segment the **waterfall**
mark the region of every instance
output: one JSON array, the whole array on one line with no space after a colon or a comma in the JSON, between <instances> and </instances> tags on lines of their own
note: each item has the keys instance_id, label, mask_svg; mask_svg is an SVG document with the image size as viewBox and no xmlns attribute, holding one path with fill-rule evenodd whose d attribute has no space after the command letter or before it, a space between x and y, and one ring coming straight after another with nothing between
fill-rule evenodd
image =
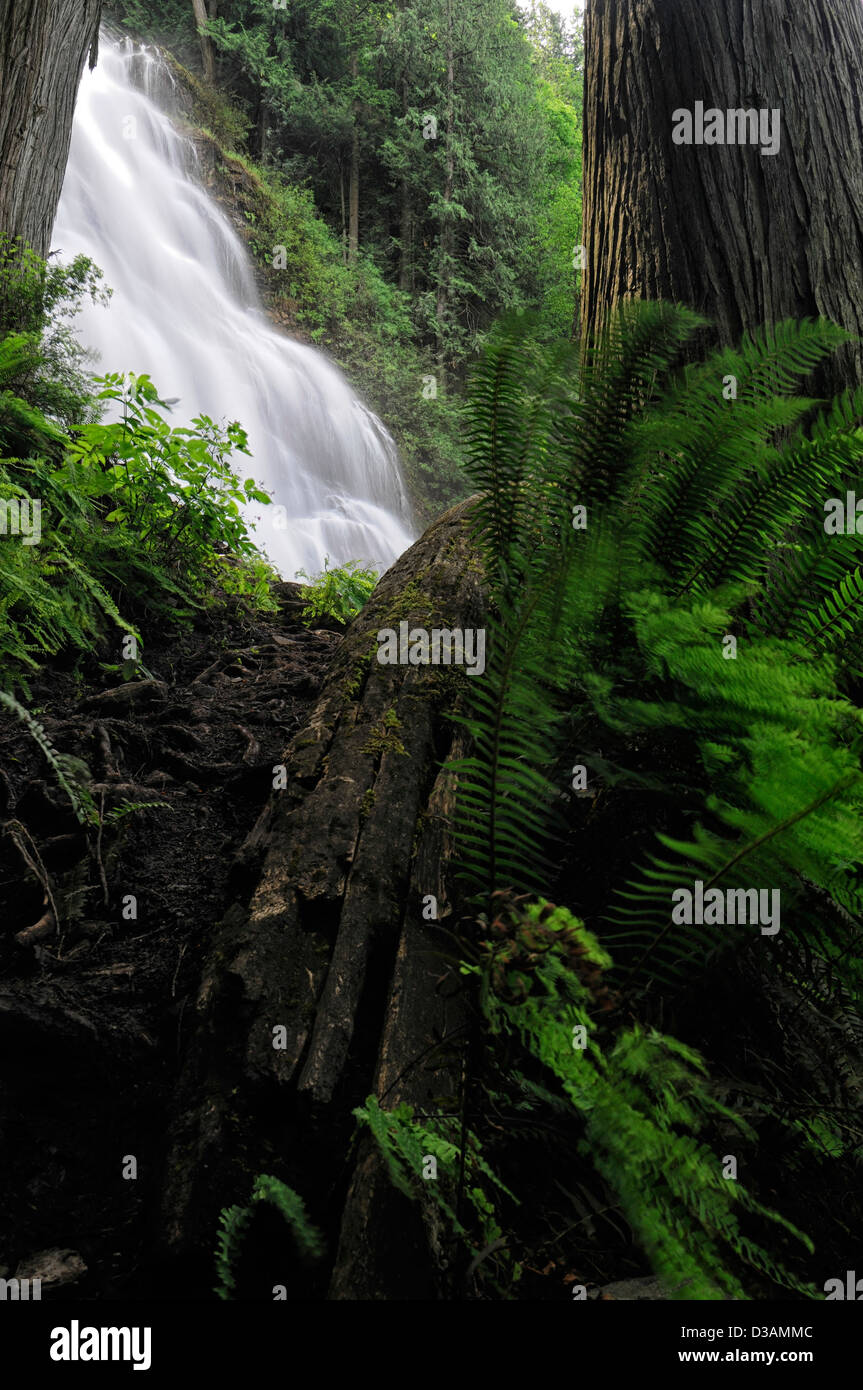
<instances>
[{"instance_id":1,"label":"waterfall","mask_svg":"<svg viewBox=\"0 0 863 1390\"><path fill-rule=\"evenodd\" d=\"M114 292L109 307L85 305L78 321L79 337L99 355L97 371L148 373L163 396L179 399L172 412L173 423L186 425L199 413L220 420L238 420L247 432L253 457L235 456L237 470L261 482L276 506L249 505L255 541L286 579L301 567L311 574L321 569L326 555L333 565L358 558L382 570L410 545L415 535L394 441L326 356L279 333L264 315L247 252L224 213L199 182L195 145L176 130L170 119L172 73L156 52L102 34L98 66L82 76L73 128L70 155L51 243L65 261L83 251L100 267Z\"/></svg>"}]
</instances>

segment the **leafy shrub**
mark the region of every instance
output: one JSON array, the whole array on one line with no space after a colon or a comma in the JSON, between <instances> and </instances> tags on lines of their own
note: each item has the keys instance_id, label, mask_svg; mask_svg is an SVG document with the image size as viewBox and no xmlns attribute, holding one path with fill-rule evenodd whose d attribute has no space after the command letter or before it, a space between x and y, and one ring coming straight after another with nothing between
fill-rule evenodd
<instances>
[{"instance_id":1,"label":"leafy shrub","mask_svg":"<svg viewBox=\"0 0 863 1390\"><path fill-rule=\"evenodd\" d=\"M581 1155L604 1179L666 1288L683 1300L745 1299L747 1295L735 1267L746 1268L806 1297L818 1297L758 1244L748 1225L779 1228L812 1252L812 1242L782 1217L762 1204L739 1183L725 1180L716 1153L698 1136L705 1127L721 1122L741 1139L756 1140L751 1127L716 1098L702 1057L679 1041L637 1024L616 1032L601 1023L615 1003L603 980L611 958L572 914L547 902L497 894L491 916L480 920L484 934L460 969L477 980L485 1024L499 1041L495 1094L517 1098L520 1118L550 1106L560 1119L578 1117L582 1124ZM494 1255L480 1276L498 1293L509 1297L522 1272L503 1234L505 1218L495 1205L513 1196L483 1156L479 1137L456 1121L414 1115L410 1105L383 1110L374 1096L353 1113L370 1129L386 1161L392 1183L414 1201L436 1204L453 1234L468 1246L477 1268L482 1256ZM468 1229L455 1212L459 1175L474 1216ZM439 1181L422 1181L423 1163L430 1154L439 1158Z\"/></svg>"},{"instance_id":2,"label":"leafy shrub","mask_svg":"<svg viewBox=\"0 0 863 1390\"><path fill-rule=\"evenodd\" d=\"M324 618L348 625L368 600L378 581L377 571L362 567L358 561L349 561L346 565L329 569L329 557L325 557L324 570L312 578L302 568L296 574L308 579L309 583L303 595L305 601L301 619L308 624Z\"/></svg>"},{"instance_id":3,"label":"leafy shrub","mask_svg":"<svg viewBox=\"0 0 863 1390\"><path fill-rule=\"evenodd\" d=\"M585 1122L580 1150L618 1196L623 1212L665 1286L686 1300L745 1299L744 1287L727 1264L729 1257L806 1296L818 1296L786 1271L748 1235L737 1214L746 1213L784 1228L812 1252L812 1242L778 1214L765 1208L739 1183L724 1179L717 1154L697 1138L707 1122L723 1121L750 1142L756 1138L750 1126L715 1098L702 1057L679 1041L637 1024L614 1032L597 1024L613 1003L602 978L613 962L597 941L567 909L498 895L486 939L479 944L480 963L461 968L480 977L483 1011L493 1032L518 1038L527 1054L539 1060ZM516 1066L507 1081L513 1092L531 1093L563 1110L554 1093L530 1081Z\"/></svg>"},{"instance_id":4,"label":"leafy shrub","mask_svg":"<svg viewBox=\"0 0 863 1390\"><path fill-rule=\"evenodd\" d=\"M240 509L249 500L268 504L270 499L251 479L241 483L228 462L234 451L249 455L245 433L236 421L222 428L205 415L194 418L191 428L171 427L161 411L168 409L148 376L111 374L96 381L104 388L97 399L120 404L123 418L112 424L95 423L80 428L65 452L65 468L55 479L108 506L103 520L138 535L143 551L168 572L181 577L191 593L204 594L225 569L224 557L258 556Z\"/></svg>"},{"instance_id":5,"label":"leafy shrub","mask_svg":"<svg viewBox=\"0 0 863 1390\"><path fill-rule=\"evenodd\" d=\"M101 271L84 255L77 256L68 266L45 261L16 239L0 236L0 338L5 348L0 370L0 388L3 394L0 409L0 428L6 432L11 426L6 414L14 409L14 398L25 399L30 406L66 428L98 417L88 375L92 355L77 341L72 325L84 298L106 305L113 293L103 285ZM8 438L0 435L0 447L10 447Z\"/></svg>"},{"instance_id":6,"label":"leafy shrub","mask_svg":"<svg viewBox=\"0 0 863 1390\"><path fill-rule=\"evenodd\" d=\"M229 462L234 451L248 452L245 434L237 423L223 428L202 415L188 429L172 428L162 413L167 409L148 377L104 377L97 394L83 376L83 361L66 321L84 293L100 294L96 271L82 258L71 268L48 267L35 256L8 245L0 256L0 299L6 322L19 325L0 334L0 493L4 521L23 506L41 509L40 535L0 534L0 680L22 682L44 657L68 649L90 650L110 623L140 640L139 617L149 612L180 621L219 591L238 594L257 606L273 606L268 587L273 574L253 544L240 508L245 502L270 500L253 482L240 482ZM121 419L105 424L100 418L109 402L120 409Z\"/></svg>"}]
</instances>

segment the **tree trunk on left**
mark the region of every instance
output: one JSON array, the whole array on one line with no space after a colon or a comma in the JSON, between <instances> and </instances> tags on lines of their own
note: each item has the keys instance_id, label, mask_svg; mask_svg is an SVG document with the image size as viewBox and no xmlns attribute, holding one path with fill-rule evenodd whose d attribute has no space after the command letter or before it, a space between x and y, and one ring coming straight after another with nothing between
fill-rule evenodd
<instances>
[{"instance_id":1,"label":"tree trunk on left","mask_svg":"<svg viewBox=\"0 0 863 1390\"><path fill-rule=\"evenodd\" d=\"M0 234L20 238L42 255L46 255L66 167L77 89L84 61L89 51L91 66L95 65L102 0L0 0L0 227Z\"/></svg>"}]
</instances>

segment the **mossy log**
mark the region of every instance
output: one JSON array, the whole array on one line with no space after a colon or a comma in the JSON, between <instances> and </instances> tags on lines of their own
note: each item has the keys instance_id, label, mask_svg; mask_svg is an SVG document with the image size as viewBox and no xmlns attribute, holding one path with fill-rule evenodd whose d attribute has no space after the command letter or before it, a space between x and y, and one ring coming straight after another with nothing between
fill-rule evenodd
<instances>
[{"instance_id":1,"label":"mossy log","mask_svg":"<svg viewBox=\"0 0 863 1390\"><path fill-rule=\"evenodd\" d=\"M464 1038L464 1004L441 926L452 909L450 821L456 780L445 764L464 751L463 733L449 717L468 678L460 667L383 665L376 660L378 631L407 620L411 627L480 628L485 606L481 567L471 545L467 501L449 511L389 570L335 652L313 715L288 748L280 781L242 853L237 872L248 888L212 933L186 1043L161 1204L166 1258L211 1257L220 1207L247 1200L256 1171L285 1174L331 1237L330 1298L434 1297L442 1254L407 1200L392 1188L370 1139L354 1144L353 1108L373 1092L386 1109L402 1100L430 1109L441 1096L458 1096L461 1062L446 1040ZM423 899L436 898L437 921L423 920Z\"/></svg>"}]
</instances>

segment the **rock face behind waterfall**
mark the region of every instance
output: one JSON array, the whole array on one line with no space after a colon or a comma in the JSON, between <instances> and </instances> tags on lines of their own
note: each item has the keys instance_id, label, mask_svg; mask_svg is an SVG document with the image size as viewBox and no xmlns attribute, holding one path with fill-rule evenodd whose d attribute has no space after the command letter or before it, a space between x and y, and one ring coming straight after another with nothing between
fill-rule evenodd
<instances>
[{"instance_id":1,"label":"rock face behind waterfall","mask_svg":"<svg viewBox=\"0 0 863 1390\"><path fill-rule=\"evenodd\" d=\"M317 705L285 754L287 787L275 793L244 848L239 865L255 884L248 900L235 903L211 937L195 1008L195 1030L186 1056L167 1167L161 1222L168 1261L210 1248L220 1205L247 1198L255 1168L267 1152L317 1212L332 1206L336 1192L342 1212L329 1296L339 1298L434 1297L434 1259L410 1205L391 1187L383 1161L370 1142L361 1142L349 1176L342 1149L352 1131L351 1109L375 1092L387 1108L402 1101L430 1105L433 1097L457 1092L458 1062L423 1063L437 1039L464 1034L458 981L441 962L440 921L449 910L449 822L455 787L445 761L464 752L462 736L447 719L465 675L446 668L378 665L376 632L406 619L411 626L481 627L484 592L464 521L469 502L451 510L388 572L331 662ZM439 923L422 921L422 899L430 893L437 898ZM275 1049L273 1029L286 1028L287 1048Z\"/></svg>"}]
</instances>

